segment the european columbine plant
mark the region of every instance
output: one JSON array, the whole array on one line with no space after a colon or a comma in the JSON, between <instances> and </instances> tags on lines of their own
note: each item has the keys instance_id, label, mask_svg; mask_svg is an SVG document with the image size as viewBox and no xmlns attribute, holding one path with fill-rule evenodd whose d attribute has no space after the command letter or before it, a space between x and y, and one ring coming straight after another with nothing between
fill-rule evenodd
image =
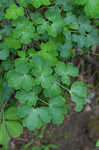
<instances>
[{"instance_id":1,"label":"european columbine plant","mask_svg":"<svg viewBox=\"0 0 99 150\"><path fill-rule=\"evenodd\" d=\"M0 109L1 109L0 116L0 144L4 145L7 150L10 137L16 137L21 135L23 131L23 127L27 127L31 131L35 130L36 128L40 128L46 124L52 122L55 124L60 124L63 122L65 113L68 113L67 101L65 97L67 92L71 96L71 100L76 104L75 111L80 112L83 108L86 103L87 91L85 85L81 81L75 80L71 83L71 77L75 79L79 74L79 70L73 63L69 62L70 58L74 57L73 54L75 50L74 45L84 50L83 53L89 52L90 47L98 43L99 37L98 38L99 31L97 28L98 24L95 25L94 23L99 17L99 0L93 0L95 1L87 0L15 0L1 0L0 5L0 42L0 104L1 102Z\"/></svg>"}]
</instances>

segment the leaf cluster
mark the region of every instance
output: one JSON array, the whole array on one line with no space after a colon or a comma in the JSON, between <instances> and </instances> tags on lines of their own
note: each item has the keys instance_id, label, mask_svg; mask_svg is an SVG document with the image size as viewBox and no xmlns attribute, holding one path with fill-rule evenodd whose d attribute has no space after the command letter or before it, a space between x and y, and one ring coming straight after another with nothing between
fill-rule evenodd
<instances>
[{"instance_id":1,"label":"leaf cluster","mask_svg":"<svg viewBox=\"0 0 99 150\"><path fill-rule=\"evenodd\" d=\"M68 108L71 101L76 104L75 111L79 112L83 110L84 105L86 104L87 90L85 86L82 82L78 80L79 70L70 60L80 53L76 53L75 45L79 48L83 49L83 53L90 53L90 47L98 43L99 37L99 32L98 27L94 23L99 17L99 13L98 9L99 5L98 0L90 1L92 0L15 0L1 0L0 5L0 28L1 26L0 35L0 102L1 106L4 106L3 115L0 112L0 144L4 144L5 132L6 128L6 132L7 142L8 142L10 136L15 137L19 136L23 130L22 125L32 131L36 129L36 128L40 128L48 123L52 122L55 124L61 124L64 119L64 115L68 113ZM69 94L70 102L66 99Z\"/></svg>"}]
</instances>

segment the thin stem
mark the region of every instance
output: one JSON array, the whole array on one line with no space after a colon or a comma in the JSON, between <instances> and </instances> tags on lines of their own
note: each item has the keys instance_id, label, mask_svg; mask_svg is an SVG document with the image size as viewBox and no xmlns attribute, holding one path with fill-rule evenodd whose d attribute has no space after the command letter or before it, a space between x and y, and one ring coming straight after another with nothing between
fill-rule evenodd
<instances>
[{"instance_id":1,"label":"thin stem","mask_svg":"<svg viewBox=\"0 0 99 150\"><path fill-rule=\"evenodd\" d=\"M48 103L43 100L39 98L40 101L48 105L50 105Z\"/></svg>"},{"instance_id":2,"label":"thin stem","mask_svg":"<svg viewBox=\"0 0 99 150\"><path fill-rule=\"evenodd\" d=\"M64 89L70 93L70 90L66 87L61 84L57 81L57 84Z\"/></svg>"}]
</instances>

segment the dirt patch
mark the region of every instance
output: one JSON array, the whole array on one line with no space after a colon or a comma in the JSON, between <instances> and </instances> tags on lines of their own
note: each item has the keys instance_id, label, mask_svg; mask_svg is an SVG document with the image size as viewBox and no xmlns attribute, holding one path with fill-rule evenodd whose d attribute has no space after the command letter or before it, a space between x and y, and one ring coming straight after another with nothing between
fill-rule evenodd
<instances>
[{"instance_id":1,"label":"dirt patch","mask_svg":"<svg viewBox=\"0 0 99 150\"><path fill-rule=\"evenodd\" d=\"M55 142L57 146L57 150L67 150L65 149L72 150L83 150L88 146L90 149L91 150L93 145L91 140L89 138L87 127L89 115L89 113L85 113L81 114L74 113L70 115L70 119L69 120L65 120L63 125L55 128L53 131L52 135L51 135L52 137L47 140L51 142L49 143L54 143L55 145Z\"/></svg>"},{"instance_id":2,"label":"dirt patch","mask_svg":"<svg viewBox=\"0 0 99 150\"><path fill-rule=\"evenodd\" d=\"M90 116L92 116L92 113L90 112L83 112L81 113L74 113L70 115L68 120L65 120L63 124L54 128L53 127L49 129L46 129L51 131L51 137L49 137L45 136L47 141L50 143L56 144L57 146L57 150L93 150L95 149L96 135L93 136L91 133L91 130L88 125L90 120ZM98 123L98 128L99 126L99 121ZM98 134L97 132L98 136L99 136L99 131ZM95 124L92 126L96 126ZM98 148L97 150L99 150Z\"/></svg>"}]
</instances>

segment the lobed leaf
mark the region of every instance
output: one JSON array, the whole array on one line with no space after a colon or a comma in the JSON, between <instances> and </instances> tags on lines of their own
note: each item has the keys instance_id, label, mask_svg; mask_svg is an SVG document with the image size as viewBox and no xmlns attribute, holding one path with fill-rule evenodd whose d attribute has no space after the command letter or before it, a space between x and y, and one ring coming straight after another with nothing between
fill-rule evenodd
<instances>
[{"instance_id":1,"label":"lobed leaf","mask_svg":"<svg viewBox=\"0 0 99 150\"><path fill-rule=\"evenodd\" d=\"M10 6L6 11L5 18L7 19L11 19L15 20L20 16L24 16L24 8L22 7L17 7L17 5L15 4L11 4Z\"/></svg>"},{"instance_id":2,"label":"lobed leaf","mask_svg":"<svg viewBox=\"0 0 99 150\"><path fill-rule=\"evenodd\" d=\"M86 104L87 92L86 88L81 81L77 81L73 83L71 87L70 93L72 98L72 101L76 103L76 106L75 111L79 112L80 111L83 109L84 104Z\"/></svg>"}]
</instances>

